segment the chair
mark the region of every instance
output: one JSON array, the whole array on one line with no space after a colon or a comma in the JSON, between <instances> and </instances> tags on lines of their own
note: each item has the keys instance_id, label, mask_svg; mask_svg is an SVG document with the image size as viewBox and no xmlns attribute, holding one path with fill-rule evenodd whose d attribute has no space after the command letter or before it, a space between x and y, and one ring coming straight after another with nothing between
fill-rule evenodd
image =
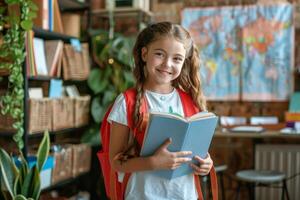
<instances>
[{"instance_id":1,"label":"chair","mask_svg":"<svg viewBox=\"0 0 300 200\"><path fill-rule=\"evenodd\" d=\"M275 184L281 184L282 191L281 195L281 199L284 200L285 195L287 199L288 200L289 200L289 196L287 187L286 182L286 177L285 173L277 171L267 170L241 170L236 173L236 176L238 180L238 185L237 189L236 200L238 200L241 187L245 185L247 186L249 194L250 199L254 199L254 188L257 186L269 187Z\"/></svg>"},{"instance_id":2,"label":"chair","mask_svg":"<svg viewBox=\"0 0 300 200\"><path fill-rule=\"evenodd\" d=\"M215 170L217 175L219 185L220 185L221 190L221 194L222 200L225 200L226 194L225 196L224 181L224 171L228 170L227 169L227 165L217 165L219 166L215 166ZM207 186L208 185L210 185L206 182L209 182L209 176L203 176L202 179L203 184L202 189L204 198L206 196ZM209 193L210 196L208 197L211 197L211 193Z\"/></svg>"}]
</instances>

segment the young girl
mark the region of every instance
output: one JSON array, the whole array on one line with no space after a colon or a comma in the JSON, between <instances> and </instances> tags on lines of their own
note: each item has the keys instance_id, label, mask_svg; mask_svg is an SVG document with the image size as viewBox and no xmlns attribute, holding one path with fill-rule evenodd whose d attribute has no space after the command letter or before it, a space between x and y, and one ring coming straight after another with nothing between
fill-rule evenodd
<instances>
[{"instance_id":1,"label":"young girl","mask_svg":"<svg viewBox=\"0 0 300 200\"><path fill-rule=\"evenodd\" d=\"M189 34L183 27L166 22L160 22L152 25L144 29L138 36L133 51L135 62L134 75L136 79L136 100L133 115L135 127L142 119L140 112L144 97L147 103L148 111L173 112L184 116L183 107L179 96L178 89L180 89L187 93L192 99L195 105L201 110L205 110L205 102L201 88L201 84L199 76L199 63L198 52ZM198 197L195 186L193 174L187 175L169 180L156 176L151 174L151 170L172 169L177 169L182 163L191 162L190 156L192 152L185 151L177 152L172 152L168 151L168 146L172 143L171 139L167 140L153 155L148 157L130 156L125 156L128 145L128 141L132 132L129 127L127 120L126 102L123 93L116 100L108 119L111 124L110 146L109 153L111 165L114 170L118 172L118 179L122 183L123 173L131 173L124 195L126 199L134 200L149 199L156 200L163 199L167 200L171 199L196 200ZM202 159L198 156L193 157L201 164L198 165L190 164L196 175L205 175L209 173L213 163L208 153L206 158Z\"/></svg>"}]
</instances>

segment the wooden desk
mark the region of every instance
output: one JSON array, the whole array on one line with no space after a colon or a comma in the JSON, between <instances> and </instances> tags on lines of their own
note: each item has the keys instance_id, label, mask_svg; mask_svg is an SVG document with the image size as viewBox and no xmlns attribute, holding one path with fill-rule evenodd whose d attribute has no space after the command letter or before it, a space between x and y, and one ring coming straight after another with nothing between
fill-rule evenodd
<instances>
[{"instance_id":1,"label":"wooden desk","mask_svg":"<svg viewBox=\"0 0 300 200\"><path fill-rule=\"evenodd\" d=\"M291 139L295 138L300 139L300 134L285 134L281 133L278 131L264 131L260 133L240 132L231 132L227 130L225 131L217 130L214 136L215 137L220 138L218 137L233 138L254 138L252 139L259 138L278 138Z\"/></svg>"},{"instance_id":2,"label":"wooden desk","mask_svg":"<svg viewBox=\"0 0 300 200\"><path fill-rule=\"evenodd\" d=\"M214 161L215 165L222 164L226 164L228 168L225 173L227 175L225 179L226 199L235 199L235 190L237 186L235 181L235 174L238 170L245 169L251 169L255 168L254 164L255 156L255 146L258 144L292 144L290 145L300 144L300 134L283 134L278 131L266 131L259 133L255 133L241 132L243 133L225 131L217 130L215 134L210 148L210 152L211 156ZM242 194L242 198L244 196L246 199L247 194Z\"/></svg>"}]
</instances>

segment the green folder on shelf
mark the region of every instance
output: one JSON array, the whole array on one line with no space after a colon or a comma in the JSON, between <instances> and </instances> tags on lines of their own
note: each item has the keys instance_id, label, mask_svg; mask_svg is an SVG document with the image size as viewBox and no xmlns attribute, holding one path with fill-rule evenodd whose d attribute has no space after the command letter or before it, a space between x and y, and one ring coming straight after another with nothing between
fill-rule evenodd
<instances>
[{"instance_id":1,"label":"green folder on shelf","mask_svg":"<svg viewBox=\"0 0 300 200\"><path fill-rule=\"evenodd\" d=\"M172 138L172 143L168 146L168 150L172 152L183 151L193 151L191 158L198 154L201 158L205 158L207 154L215 129L217 125L218 118L215 114L208 112L201 112L194 115L189 118L184 118L173 114L167 113L151 112L149 118L149 122L146 131L140 155L143 156L148 156L153 155L157 148L161 146L168 138ZM153 171L153 174L169 179L182 176L193 172L193 169L189 165L189 163L185 163L178 168L174 170L159 170ZM193 158L191 162L197 163Z\"/></svg>"}]
</instances>

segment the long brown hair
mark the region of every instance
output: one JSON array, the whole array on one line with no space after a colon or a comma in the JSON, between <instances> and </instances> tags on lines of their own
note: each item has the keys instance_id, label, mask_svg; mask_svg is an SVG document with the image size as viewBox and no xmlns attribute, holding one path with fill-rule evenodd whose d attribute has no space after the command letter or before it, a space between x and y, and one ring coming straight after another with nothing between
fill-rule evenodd
<instances>
[{"instance_id":1,"label":"long brown hair","mask_svg":"<svg viewBox=\"0 0 300 200\"><path fill-rule=\"evenodd\" d=\"M185 30L182 26L168 22L159 22L151 25L141 31L137 38L135 45L133 49L134 60L135 64L133 72L136 80L136 91L137 89L136 103L134 113L135 124L139 123L140 117L140 113L139 111L141 106L142 98L144 94L143 86L146 80L145 71L144 67L146 63L142 60L142 48L147 46L153 42L164 37L173 37L184 45L186 52L185 60L183 65L182 70L178 78L173 81L172 85L177 88L179 88L186 92L190 95L197 106L202 110L206 110L206 103L201 86L201 82L199 72L199 67L200 67L198 51L196 46L195 46L191 37L187 30Z\"/></svg>"}]
</instances>

